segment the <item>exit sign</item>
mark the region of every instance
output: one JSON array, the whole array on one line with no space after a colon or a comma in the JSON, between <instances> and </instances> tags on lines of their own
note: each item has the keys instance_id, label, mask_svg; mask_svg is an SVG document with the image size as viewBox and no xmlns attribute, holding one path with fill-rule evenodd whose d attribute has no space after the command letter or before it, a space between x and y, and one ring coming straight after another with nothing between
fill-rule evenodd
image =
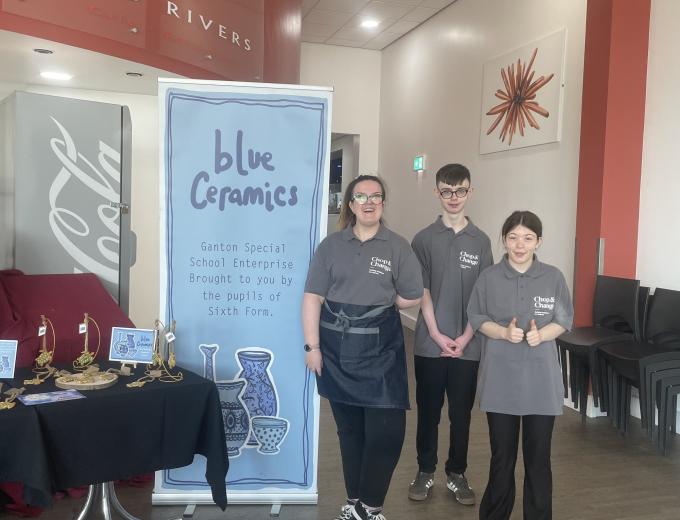
<instances>
[{"instance_id":1,"label":"exit sign","mask_svg":"<svg viewBox=\"0 0 680 520\"><path fill-rule=\"evenodd\" d=\"M425 155L419 155L414 157L413 162L413 171L417 173L423 172L425 169Z\"/></svg>"}]
</instances>

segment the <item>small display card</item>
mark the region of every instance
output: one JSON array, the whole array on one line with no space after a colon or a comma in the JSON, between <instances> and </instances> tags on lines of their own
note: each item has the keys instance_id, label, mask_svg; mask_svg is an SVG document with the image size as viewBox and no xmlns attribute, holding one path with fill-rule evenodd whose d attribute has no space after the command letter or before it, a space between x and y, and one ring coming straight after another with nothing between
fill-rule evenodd
<instances>
[{"instance_id":1,"label":"small display card","mask_svg":"<svg viewBox=\"0 0 680 520\"><path fill-rule=\"evenodd\" d=\"M85 334L87 331L87 323L80 323L79 326L79 334Z\"/></svg>"},{"instance_id":2,"label":"small display card","mask_svg":"<svg viewBox=\"0 0 680 520\"><path fill-rule=\"evenodd\" d=\"M85 396L77 390L69 389L70 390L65 390L50 392L22 395L18 396L18 398L23 404L27 406L52 403L64 401L84 398Z\"/></svg>"},{"instance_id":3,"label":"small display card","mask_svg":"<svg viewBox=\"0 0 680 520\"><path fill-rule=\"evenodd\" d=\"M38 332L38 336L40 337L45 335L46 333L47 327L43 325L39 327Z\"/></svg>"},{"instance_id":4,"label":"small display card","mask_svg":"<svg viewBox=\"0 0 680 520\"><path fill-rule=\"evenodd\" d=\"M168 344L174 341L175 340L175 336L174 333L170 332L168 332L165 334L165 338Z\"/></svg>"},{"instance_id":5,"label":"small display card","mask_svg":"<svg viewBox=\"0 0 680 520\"><path fill-rule=\"evenodd\" d=\"M16 340L0 340L0 379L10 379L14 377L15 366L18 341Z\"/></svg>"},{"instance_id":6,"label":"small display card","mask_svg":"<svg viewBox=\"0 0 680 520\"><path fill-rule=\"evenodd\" d=\"M148 364L152 363L154 343L156 331L151 329L141 329L117 327L112 327L111 340L109 356L109 360L124 363L144 363Z\"/></svg>"}]
</instances>

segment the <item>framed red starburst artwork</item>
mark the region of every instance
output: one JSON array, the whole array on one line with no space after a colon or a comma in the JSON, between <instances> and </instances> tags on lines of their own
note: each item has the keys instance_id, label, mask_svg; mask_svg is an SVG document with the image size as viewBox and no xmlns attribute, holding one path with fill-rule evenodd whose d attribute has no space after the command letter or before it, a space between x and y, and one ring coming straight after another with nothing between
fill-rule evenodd
<instances>
[{"instance_id":1,"label":"framed red starburst artwork","mask_svg":"<svg viewBox=\"0 0 680 520\"><path fill-rule=\"evenodd\" d=\"M561 116L563 99L566 38L566 28L492 60L484 64L481 126L480 131L480 153L483 154L559 141L561 136Z\"/></svg>"}]
</instances>

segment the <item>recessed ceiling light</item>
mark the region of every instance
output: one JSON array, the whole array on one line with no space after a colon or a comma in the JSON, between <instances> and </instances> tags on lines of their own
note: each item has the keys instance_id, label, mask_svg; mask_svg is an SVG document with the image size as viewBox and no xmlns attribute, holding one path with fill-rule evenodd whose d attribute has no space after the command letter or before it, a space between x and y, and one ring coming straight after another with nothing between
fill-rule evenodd
<instances>
[{"instance_id":1,"label":"recessed ceiling light","mask_svg":"<svg viewBox=\"0 0 680 520\"><path fill-rule=\"evenodd\" d=\"M42 48L34 48L33 51L40 54L52 54L55 52L53 51L48 49Z\"/></svg>"},{"instance_id":2,"label":"recessed ceiling light","mask_svg":"<svg viewBox=\"0 0 680 520\"><path fill-rule=\"evenodd\" d=\"M44 71L40 73L40 76L46 79L65 81L72 79L72 75L67 73L51 71Z\"/></svg>"},{"instance_id":3,"label":"recessed ceiling light","mask_svg":"<svg viewBox=\"0 0 680 520\"><path fill-rule=\"evenodd\" d=\"M361 27L368 28L373 28L377 27L380 23L379 21L372 19L368 19L361 22Z\"/></svg>"},{"instance_id":4,"label":"recessed ceiling light","mask_svg":"<svg viewBox=\"0 0 680 520\"><path fill-rule=\"evenodd\" d=\"M131 71L130 72L126 72L126 75L130 77L142 77L143 75L143 74L139 72L135 72Z\"/></svg>"}]
</instances>

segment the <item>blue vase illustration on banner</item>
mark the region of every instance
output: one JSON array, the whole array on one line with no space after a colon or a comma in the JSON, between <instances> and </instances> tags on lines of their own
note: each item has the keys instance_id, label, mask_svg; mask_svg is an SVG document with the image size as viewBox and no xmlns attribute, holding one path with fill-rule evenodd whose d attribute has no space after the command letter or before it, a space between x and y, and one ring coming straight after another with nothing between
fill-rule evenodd
<instances>
[{"instance_id":1,"label":"blue vase illustration on banner","mask_svg":"<svg viewBox=\"0 0 680 520\"><path fill-rule=\"evenodd\" d=\"M236 379L245 379L247 383L243 394L243 398L249 413L250 417L262 416L275 417L278 411L278 401L276 389L269 368L272 358L272 352L266 349L238 349L235 356L242 370L237 374ZM252 431L247 446L259 446L258 441Z\"/></svg>"},{"instance_id":2,"label":"blue vase illustration on banner","mask_svg":"<svg viewBox=\"0 0 680 520\"><path fill-rule=\"evenodd\" d=\"M220 346L216 344L202 344L198 346L204 358L203 367L203 377L214 381L218 390L224 425L228 458L238 457L241 453L241 449L250 435L250 416L242 398L242 394L246 384L245 379L223 380L217 380L215 358Z\"/></svg>"},{"instance_id":3,"label":"blue vase illustration on banner","mask_svg":"<svg viewBox=\"0 0 680 520\"><path fill-rule=\"evenodd\" d=\"M218 381L216 384L219 393L227 447L227 455L231 458L239 456L241 448L245 443L250 433L250 419L246 408L242 400L241 395L247 381L240 379L229 381Z\"/></svg>"}]
</instances>

